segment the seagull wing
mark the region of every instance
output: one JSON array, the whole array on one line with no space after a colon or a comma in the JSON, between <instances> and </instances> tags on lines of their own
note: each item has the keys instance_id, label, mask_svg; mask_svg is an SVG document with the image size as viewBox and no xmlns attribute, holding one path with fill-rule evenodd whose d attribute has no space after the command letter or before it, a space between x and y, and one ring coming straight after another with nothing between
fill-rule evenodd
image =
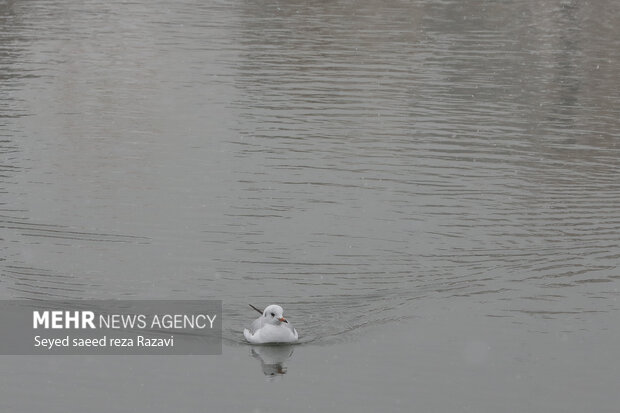
<instances>
[{"instance_id":1,"label":"seagull wing","mask_svg":"<svg viewBox=\"0 0 620 413\"><path fill-rule=\"evenodd\" d=\"M257 344L260 341L254 336L256 332L256 331L263 327L264 323L264 321L263 317L258 318L252 322L249 329L244 329L244 335L246 339L247 340L251 343Z\"/></svg>"},{"instance_id":2,"label":"seagull wing","mask_svg":"<svg viewBox=\"0 0 620 413\"><path fill-rule=\"evenodd\" d=\"M297 341L298 337L298 334L295 328L289 323L285 324L283 324L285 327L289 329Z\"/></svg>"},{"instance_id":3,"label":"seagull wing","mask_svg":"<svg viewBox=\"0 0 620 413\"><path fill-rule=\"evenodd\" d=\"M264 323L264 317L259 317L251 323L249 330L251 333L252 334L253 334L259 329L263 327Z\"/></svg>"}]
</instances>

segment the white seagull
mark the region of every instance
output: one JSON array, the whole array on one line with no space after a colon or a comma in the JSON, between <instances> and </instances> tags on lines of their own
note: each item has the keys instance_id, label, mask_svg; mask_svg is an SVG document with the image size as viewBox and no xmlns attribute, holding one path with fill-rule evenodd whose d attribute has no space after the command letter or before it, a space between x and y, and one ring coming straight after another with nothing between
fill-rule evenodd
<instances>
[{"instance_id":1,"label":"white seagull","mask_svg":"<svg viewBox=\"0 0 620 413\"><path fill-rule=\"evenodd\" d=\"M298 333L283 316L283 310L281 306L277 305L270 305L262 311L251 305L250 306L262 315L251 323L250 329L244 329L244 335L247 341L253 344L286 343L296 342L298 339Z\"/></svg>"}]
</instances>

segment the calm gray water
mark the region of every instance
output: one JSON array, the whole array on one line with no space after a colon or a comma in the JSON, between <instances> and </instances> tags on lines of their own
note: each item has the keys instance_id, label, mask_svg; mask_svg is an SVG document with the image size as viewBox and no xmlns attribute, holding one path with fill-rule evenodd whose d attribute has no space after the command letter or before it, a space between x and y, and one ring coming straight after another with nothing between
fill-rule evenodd
<instances>
[{"instance_id":1,"label":"calm gray water","mask_svg":"<svg viewBox=\"0 0 620 413\"><path fill-rule=\"evenodd\" d=\"M298 1L82 1L0 1L0 299L214 298L224 300L224 355L199 357L1 357L0 406L10 412L57 412L196 411L247 412L331 411L616 412L619 405L620 317L620 2L600 1ZM283 349L250 348L242 339L242 329L255 317L248 305L281 304L303 338L303 344Z\"/></svg>"}]
</instances>

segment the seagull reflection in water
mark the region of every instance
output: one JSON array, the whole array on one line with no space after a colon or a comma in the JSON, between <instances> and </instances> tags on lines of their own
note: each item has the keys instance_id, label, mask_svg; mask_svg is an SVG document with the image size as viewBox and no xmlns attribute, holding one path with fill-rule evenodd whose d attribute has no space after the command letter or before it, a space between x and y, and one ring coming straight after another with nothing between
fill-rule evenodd
<instances>
[{"instance_id":1,"label":"seagull reflection in water","mask_svg":"<svg viewBox=\"0 0 620 413\"><path fill-rule=\"evenodd\" d=\"M293 346L287 345L271 345L269 346L252 347L251 352L251 356L257 359L261 362L261 368L264 375L270 378L274 378L286 374L287 368L284 364L292 355L294 351Z\"/></svg>"}]
</instances>

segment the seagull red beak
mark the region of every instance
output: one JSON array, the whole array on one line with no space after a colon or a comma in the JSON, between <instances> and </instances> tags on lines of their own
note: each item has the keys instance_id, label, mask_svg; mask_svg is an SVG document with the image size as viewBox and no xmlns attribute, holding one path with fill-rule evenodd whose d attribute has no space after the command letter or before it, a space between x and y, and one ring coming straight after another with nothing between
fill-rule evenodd
<instances>
[{"instance_id":1,"label":"seagull red beak","mask_svg":"<svg viewBox=\"0 0 620 413\"><path fill-rule=\"evenodd\" d=\"M282 317L278 319L280 322L288 323L288 321L283 317Z\"/></svg>"}]
</instances>

